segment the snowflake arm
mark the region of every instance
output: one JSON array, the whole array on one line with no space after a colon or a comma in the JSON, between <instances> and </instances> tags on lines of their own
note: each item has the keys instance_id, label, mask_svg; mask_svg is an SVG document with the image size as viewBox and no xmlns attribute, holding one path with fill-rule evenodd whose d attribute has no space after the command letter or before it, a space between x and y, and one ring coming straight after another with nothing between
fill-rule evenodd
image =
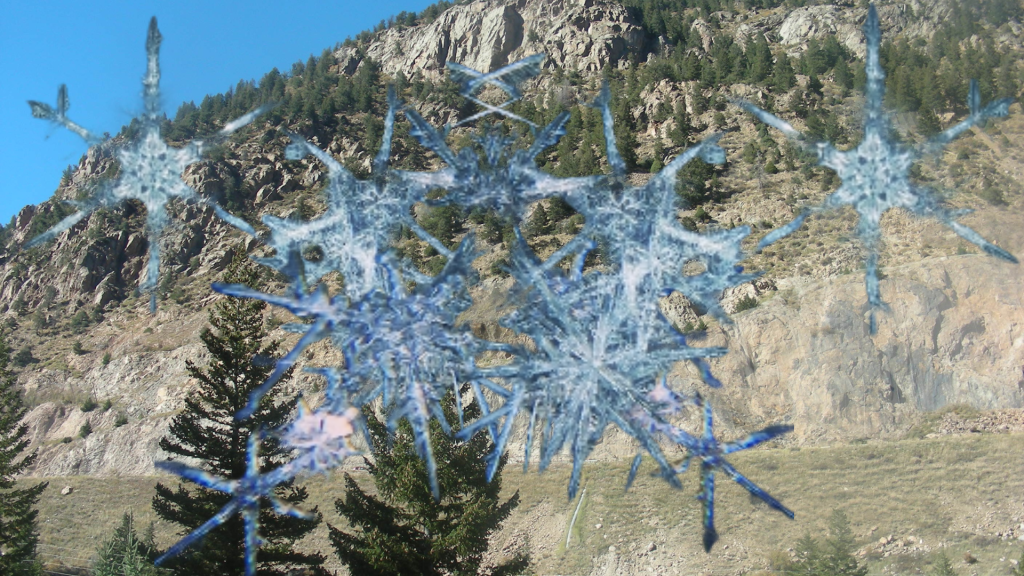
<instances>
[{"instance_id":1,"label":"snowflake arm","mask_svg":"<svg viewBox=\"0 0 1024 576\"><path fill-rule=\"evenodd\" d=\"M203 487L233 495L232 499L212 518L181 540L156 560L157 565L180 554L212 530L240 512L244 518L245 532L246 559L245 576L256 576L256 553L261 541L258 535L259 502L261 498L268 498L277 512L303 519L311 519L310 515L279 500L272 495L274 489L279 485L293 478L291 471L280 468L267 474L261 474L259 468L258 445L261 433L252 432L248 441L246 475L239 479L231 480L216 477L204 471L189 467L177 462L170 461L156 462L157 467L192 481Z\"/></svg>"},{"instance_id":2,"label":"snowflake arm","mask_svg":"<svg viewBox=\"0 0 1024 576\"><path fill-rule=\"evenodd\" d=\"M611 96L608 82L604 80L600 93L590 107L600 110L602 116L603 128L606 144L606 151L608 162L612 170L613 175L621 177L625 175L626 171L626 165L620 153L617 148L616 139L614 133L614 121L610 110Z\"/></svg>"},{"instance_id":3,"label":"snowflake arm","mask_svg":"<svg viewBox=\"0 0 1024 576\"><path fill-rule=\"evenodd\" d=\"M240 420L247 418L258 408L260 400L295 363L307 347L323 339L331 336L336 327L343 325L346 319L347 304L342 297L328 297L325 285L320 285L312 294L306 294L301 287L301 283L297 282L293 284L293 292L290 298L263 293L242 285L215 283L211 285L214 290L226 295L241 298L257 299L286 309L293 314L301 318L314 318L313 324L305 328L305 333L288 354L276 362L274 370L267 380L251 393L247 406L235 416Z\"/></svg>"},{"instance_id":4,"label":"snowflake arm","mask_svg":"<svg viewBox=\"0 0 1024 576\"><path fill-rule=\"evenodd\" d=\"M66 85L62 84L58 89L57 104L56 109L45 103L28 100L33 117L50 121L78 135L90 145L104 143L104 138L98 136L67 118L66 113L69 107L69 101Z\"/></svg>"}]
</instances>

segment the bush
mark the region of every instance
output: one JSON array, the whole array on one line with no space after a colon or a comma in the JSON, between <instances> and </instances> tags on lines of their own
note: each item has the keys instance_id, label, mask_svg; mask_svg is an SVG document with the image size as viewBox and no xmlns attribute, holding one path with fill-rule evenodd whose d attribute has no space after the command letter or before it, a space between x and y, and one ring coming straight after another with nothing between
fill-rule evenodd
<instances>
[{"instance_id":1,"label":"bush","mask_svg":"<svg viewBox=\"0 0 1024 576\"><path fill-rule=\"evenodd\" d=\"M104 412L108 411L110 410L112 406L112 402L110 399L106 399L103 403L101 407Z\"/></svg>"},{"instance_id":2,"label":"bush","mask_svg":"<svg viewBox=\"0 0 1024 576\"><path fill-rule=\"evenodd\" d=\"M698 229L696 221L693 217L685 216L680 219L680 224L686 229L692 232L696 232Z\"/></svg>"},{"instance_id":3,"label":"bush","mask_svg":"<svg viewBox=\"0 0 1024 576\"><path fill-rule=\"evenodd\" d=\"M707 222L711 220L711 216L704 209L702 205L695 210L694 217L698 222Z\"/></svg>"},{"instance_id":4,"label":"bush","mask_svg":"<svg viewBox=\"0 0 1024 576\"><path fill-rule=\"evenodd\" d=\"M59 441L63 444L67 444L72 442L74 440L70 437L64 437Z\"/></svg>"},{"instance_id":5,"label":"bush","mask_svg":"<svg viewBox=\"0 0 1024 576\"><path fill-rule=\"evenodd\" d=\"M128 418L126 414L122 412L117 414L114 424L115 428L120 427L128 423Z\"/></svg>"},{"instance_id":6,"label":"bush","mask_svg":"<svg viewBox=\"0 0 1024 576\"><path fill-rule=\"evenodd\" d=\"M77 355L82 355L88 352L84 349L80 340L74 340L72 347L72 351Z\"/></svg>"},{"instance_id":7,"label":"bush","mask_svg":"<svg viewBox=\"0 0 1024 576\"><path fill-rule=\"evenodd\" d=\"M71 318L71 328L74 333L80 333L88 327L89 323L89 316L85 309L81 309Z\"/></svg>"},{"instance_id":8,"label":"bush","mask_svg":"<svg viewBox=\"0 0 1024 576\"><path fill-rule=\"evenodd\" d=\"M31 363L35 363L39 361L33 356L31 347L25 346L18 351L14 356L12 360L17 367L24 367Z\"/></svg>"},{"instance_id":9,"label":"bush","mask_svg":"<svg viewBox=\"0 0 1024 576\"><path fill-rule=\"evenodd\" d=\"M755 308L759 305L759 301L754 297L749 296L745 296L737 302L734 313L738 313L744 311Z\"/></svg>"},{"instance_id":10,"label":"bush","mask_svg":"<svg viewBox=\"0 0 1024 576\"><path fill-rule=\"evenodd\" d=\"M769 174L776 174L780 171L773 161L769 161L764 168L765 172Z\"/></svg>"},{"instance_id":11,"label":"bush","mask_svg":"<svg viewBox=\"0 0 1024 576\"><path fill-rule=\"evenodd\" d=\"M978 196L985 200L992 205L1006 205L1004 197L1001 191L997 188L990 186L985 188L978 193Z\"/></svg>"},{"instance_id":12,"label":"bush","mask_svg":"<svg viewBox=\"0 0 1024 576\"><path fill-rule=\"evenodd\" d=\"M91 397L84 401L80 408L81 408L82 412L90 412L94 410L99 406Z\"/></svg>"},{"instance_id":13,"label":"bush","mask_svg":"<svg viewBox=\"0 0 1024 576\"><path fill-rule=\"evenodd\" d=\"M81 427L79 431L79 437L84 438L88 437L92 432L92 428L90 422L86 421Z\"/></svg>"},{"instance_id":14,"label":"bush","mask_svg":"<svg viewBox=\"0 0 1024 576\"><path fill-rule=\"evenodd\" d=\"M111 356L109 352L103 354L103 356L101 362L104 366L108 365L111 360Z\"/></svg>"}]
</instances>

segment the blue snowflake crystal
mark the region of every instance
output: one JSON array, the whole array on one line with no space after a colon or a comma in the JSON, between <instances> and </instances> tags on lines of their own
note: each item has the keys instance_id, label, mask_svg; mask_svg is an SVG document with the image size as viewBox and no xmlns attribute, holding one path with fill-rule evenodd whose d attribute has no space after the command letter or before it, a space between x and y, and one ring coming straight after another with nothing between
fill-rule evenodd
<instances>
[{"instance_id":1,"label":"blue snowflake crystal","mask_svg":"<svg viewBox=\"0 0 1024 576\"><path fill-rule=\"evenodd\" d=\"M187 166L199 161L206 145L203 141L194 141L181 148L168 147L160 135L160 130L159 49L162 39L155 17L150 21L146 45L147 57L147 72L143 80L144 112L140 117L141 133L135 141L115 148L114 153L120 164L120 171L116 180L102 183L90 197L80 201L66 201L78 208L77 212L65 218L43 233L26 243L26 249L41 244L70 228L99 208L109 208L131 198L145 204L147 215L147 237L149 244L149 259L146 278L139 286L139 291L151 293L150 310L155 312L156 302L155 288L159 271L159 236L168 224L167 205L173 198L210 205L220 218L240 228L252 230L246 222L229 214L215 202L201 197L181 180L182 173ZM74 123L66 115L69 105L66 85L59 88L56 109L42 102L28 101L34 117L49 120L76 133L88 143L106 148L114 145ZM264 106L228 123L218 134L216 138L224 138L243 127L269 108Z\"/></svg>"},{"instance_id":2,"label":"blue snowflake crystal","mask_svg":"<svg viewBox=\"0 0 1024 576\"><path fill-rule=\"evenodd\" d=\"M667 387L664 379L649 393L649 400L660 407L655 413L640 408L634 409L632 419L651 433L660 433L686 450L687 454L681 464L669 471L669 478L686 471L692 459L699 458L702 490L698 498L702 502L704 531L703 540L704 548L708 553L719 537L714 526L714 478L716 470L723 472L753 495L790 518L794 519L794 514L777 500L737 471L723 456L752 447L792 431L794 427L790 425L771 426L749 435L740 441L722 444L713 435L713 419L711 406L699 394L689 399L684 399ZM698 438L664 421L662 417L679 413L685 404L692 404L702 411L704 423L703 434ZM626 490L633 483L643 455L639 453L634 459L627 481Z\"/></svg>"},{"instance_id":3,"label":"blue snowflake crystal","mask_svg":"<svg viewBox=\"0 0 1024 576\"><path fill-rule=\"evenodd\" d=\"M512 391L503 394L505 405L468 425L460 434L465 438L504 417L504 428L498 438L489 473L493 473L511 427L511 420L522 406L527 408L534 423L539 417L546 421L541 444L540 467L542 472L568 442L574 466L568 489L570 499L575 496L583 463L609 423L615 424L636 439L666 469L670 468L653 437L628 419L637 404L642 404L659 377L680 360L724 356L726 348L689 348L684 339L663 317L659 322L637 322L619 275L582 274L580 258L571 278L563 275L560 270L547 268L529 252L517 231L517 244L511 252L511 273L523 289L518 309L502 319L501 325L531 338L537 351L522 350L514 364L503 367L499 374L513 380ZM533 436L532 426L528 434L524 464L528 462ZM487 400L480 394L477 399L483 406Z\"/></svg>"},{"instance_id":4,"label":"blue snowflake crystal","mask_svg":"<svg viewBox=\"0 0 1024 576\"><path fill-rule=\"evenodd\" d=\"M913 162L928 154L933 154L974 125L982 124L989 118L1006 116L1013 100L1005 97L981 108L977 80L971 80L968 101L970 115L965 120L939 134L916 150L903 147L889 137L889 124L882 108L885 74L879 62L879 47L881 36L876 8L871 4L864 27L867 49L865 69L867 80L863 140L851 151L839 151L828 142L814 142L783 120L746 101L734 100L736 104L816 154L820 164L835 171L842 181L840 187L826 199L820 207L806 209L791 222L767 235L758 246L757 250L794 232L811 213L851 205L859 214L858 234L868 251L865 282L870 312L870 334L877 333L876 310L889 310L881 298L877 271L878 257L879 224L883 213L891 208L900 207L920 216L934 217L989 254L1013 263L1019 262L1009 252L987 241L973 230L954 220L971 210L953 210L943 205L931 190L913 185L910 180L910 168Z\"/></svg>"},{"instance_id":5,"label":"blue snowflake crystal","mask_svg":"<svg viewBox=\"0 0 1024 576\"><path fill-rule=\"evenodd\" d=\"M204 537L207 533L228 520L238 512L244 519L246 556L245 576L256 576L256 552L262 542L258 534L260 499L268 499L277 513L310 520L310 515L272 496L274 488L296 477L295 466L284 466L267 473L261 473L258 454L259 433L252 433L248 438L247 468L245 476L238 479L226 479L217 477L205 471L172 461L156 462L157 467L191 481L203 487L233 495L228 504L212 518L178 542L155 561L157 565L177 556Z\"/></svg>"}]
</instances>

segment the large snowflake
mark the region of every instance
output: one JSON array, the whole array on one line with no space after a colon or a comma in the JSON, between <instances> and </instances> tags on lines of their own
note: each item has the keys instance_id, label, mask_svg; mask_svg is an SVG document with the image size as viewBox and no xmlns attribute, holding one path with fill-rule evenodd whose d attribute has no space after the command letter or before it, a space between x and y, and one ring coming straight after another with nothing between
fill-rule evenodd
<instances>
[{"instance_id":1,"label":"large snowflake","mask_svg":"<svg viewBox=\"0 0 1024 576\"><path fill-rule=\"evenodd\" d=\"M851 205L859 215L858 234L868 251L865 283L870 310L869 325L871 335L877 332L876 309L889 310L881 298L877 268L881 216L889 209L899 207L918 215L933 217L950 227L959 235L994 256L1017 264L1017 259L1005 250L987 241L976 232L954 220L970 212L966 210L953 210L943 205L932 190L912 184L910 177L911 164L923 156L935 153L962 133L990 118L1007 116L1012 99L1000 99L982 108L977 81L971 80L968 101L970 115L966 119L941 133L917 149L904 147L890 138L890 127L882 107L885 75L879 61L880 27L876 8L871 4L864 27L867 49L865 68L867 80L863 139L857 147L849 151L839 151L828 142L814 142L783 120L746 101L734 101L740 106L817 155L819 164L835 171L842 181L840 187L826 199L820 207L806 209L788 224L771 232L759 243L759 249L796 231L810 213Z\"/></svg>"},{"instance_id":2,"label":"large snowflake","mask_svg":"<svg viewBox=\"0 0 1024 576\"><path fill-rule=\"evenodd\" d=\"M66 201L79 209L27 243L26 248L41 244L70 228L99 208L109 208L132 198L143 203L147 212L147 236L149 244L149 261L145 280L139 286L140 291L151 293L151 311L155 311L156 301L155 289L159 271L159 237L169 222L166 205L173 199L200 203L211 206L219 217L240 228L252 230L246 222L224 211L216 202L200 196L182 181L181 176L186 167L200 160L207 143L196 140L181 148L170 148L161 137L159 48L162 40L155 17L150 21L146 44L147 70L143 80L144 113L138 118L141 128L139 136L133 141L113 149L120 164L120 172L115 180L101 183L90 197L79 201ZM51 121L76 133L88 143L106 148L115 146L67 118L69 103L66 85L59 88L56 108L41 102L29 101L33 116ZM216 137L223 138L242 128L268 108L262 107L228 123Z\"/></svg>"}]
</instances>

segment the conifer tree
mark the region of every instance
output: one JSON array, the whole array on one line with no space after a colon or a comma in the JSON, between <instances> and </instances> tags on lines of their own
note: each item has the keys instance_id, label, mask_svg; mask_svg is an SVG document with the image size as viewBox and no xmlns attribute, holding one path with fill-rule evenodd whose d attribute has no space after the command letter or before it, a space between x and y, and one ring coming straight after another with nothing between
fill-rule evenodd
<instances>
[{"instance_id":1,"label":"conifer tree","mask_svg":"<svg viewBox=\"0 0 1024 576\"><path fill-rule=\"evenodd\" d=\"M772 80L772 86L775 91L780 92L786 92L794 86L796 80L795 73L788 55L783 51L778 57L773 71Z\"/></svg>"},{"instance_id":2,"label":"conifer tree","mask_svg":"<svg viewBox=\"0 0 1024 576\"><path fill-rule=\"evenodd\" d=\"M199 335L211 357L206 369L186 362L187 373L199 383L186 399L184 411L173 419L168 436L161 439L160 448L173 456L196 459L204 470L224 478L240 478L246 473L248 437L255 432L279 428L286 423L296 401L279 401L280 387L272 388L262 399L252 416L240 422L234 415L246 406L251 392L265 382L274 367L252 362L255 355L273 357L278 355L279 341L264 342L267 336L262 313L266 304L259 300L229 298L215 305L209 317L213 330L206 328ZM316 520L310 521L274 514L268 501L260 510L260 535L264 542L258 554L258 572L261 576L282 575L303 567L315 574L325 574L321 567L325 559L322 555L298 553L292 545L317 527L321 517L315 508L311 511ZM193 576L219 576L242 573L244 569L244 530L242 518L237 515L208 533L200 544L184 554L167 562L165 566ZM221 510L231 499L231 495L201 487L178 484L177 491L158 482L152 505L159 518L181 526L182 536L197 528ZM243 247L238 245L233 259L223 276L223 282L244 284L259 290L263 282L258 268L246 255ZM260 444L261 470L269 470L283 463L286 454L271 436ZM276 488L275 496L292 505L300 505L307 497L306 489L289 484Z\"/></svg>"},{"instance_id":3,"label":"conifer tree","mask_svg":"<svg viewBox=\"0 0 1024 576\"><path fill-rule=\"evenodd\" d=\"M28 427L20 421L27 412L21 393L16 387L16 377L8 367L10 360L10 352L5 336L0 335L0 575L25 576L39 573L40 566L36 561L36 547L38 542L37 519L38 511L33 509L41 494L48 484L44 482L23 488L16 488L15 477L27 469L35 460L36 452L23 455L29 444Z\"/></svg>"},{"instance_id":4,"label":"conifer tree","mask_svg":"<svg viewBox=\"0 0 1024 576\"><path fill-rule=\"evenodd\" d=\"M917 128L919 133L925 137L930 137L936 135L942 130L940 121L932 109L926 105L922 105L918 111L918 117Z\"/></svg>"},{"instance_id":5,"label":"conifer tree","mask_svg":"<svg viewBox=\"0 0 1024 576\"><path fill-rule=\"evenodd\" d=\"M444 432L436 418L430 422L430 436L440 490L440 501L434 500L428 481L426 466L414 447L412 429L405 420L401 420L397 431L393 436L369 406L364 411L372 441L373 462L366 460L366 465L377 489L378 496L367 494L349 474L345 474L346 496L335 501L336 511L359 531L348 533L329 525L331 542L338 556L353 576L439 576L443 574L465 576L481 574L482 557L488 546L488 538L519 504L518 491L506 501L500 502L501 473L508 456L504 454L491 481L486 480L487 457L494 449L486 433L479 433L468 441L458 441ZM520 574L528 568L528 557L521 553L488 573L494 576ZM453 392L449 392L442 401L444 416L454 433L461 427ZM473 403L464 407L463 420L470 420L480 415L479 405ZM464 388L460 396L467 397L468 388Z\"/></svg>"},{"instance_id":6,"label":"conifer tree","mask_svg":"<svg viewBox=\"0 0 1024 576\"><path fill-rule=\"evenodd\" d=\"M157 568L152 564L158 556L152 522L141 538L135 529L132 511L126 511L119 526L109 540L105 542L98 551L98 559L92 564L92 576L157 576L168 571Z\"/></svg>"}]
</instances>

